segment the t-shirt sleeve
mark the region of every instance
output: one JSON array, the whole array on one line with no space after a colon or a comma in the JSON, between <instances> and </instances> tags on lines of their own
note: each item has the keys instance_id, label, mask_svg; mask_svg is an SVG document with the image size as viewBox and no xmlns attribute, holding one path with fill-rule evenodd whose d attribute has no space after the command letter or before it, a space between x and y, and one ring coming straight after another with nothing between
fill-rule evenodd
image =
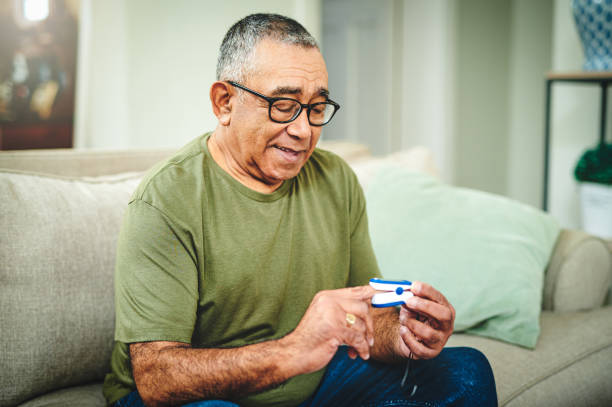
<instances>
[{"instance_id":1,"label":"t-shirt sleeve","mask_svg":"<svg viewBox=\"0 0 612 407\"><path fill-rule=\"evenodd\" d=\"M158 209L143 200L135 199L128 206L118 241L115 275L115 293L116 315L115 340L127 343L161 340L190 343L196 320L196 312L198 300L198 285L197 260L191 243L189 232L181 228Z\"/></svg>"},{"instance_id":2,"label":"t-shirt sleeve","mask_svg":"<svg viewBox=\"0 0 612 407\"><path fill-rule=\"evenodd\" d=\"M367 285L371 278L380 278L381 276L374 252L372 246L369 233L365 199L363 191L355 176L351 170L352 179L350 195L351 243L350 250L350 267L349 286Z\"/></svg>"}]
</instances>

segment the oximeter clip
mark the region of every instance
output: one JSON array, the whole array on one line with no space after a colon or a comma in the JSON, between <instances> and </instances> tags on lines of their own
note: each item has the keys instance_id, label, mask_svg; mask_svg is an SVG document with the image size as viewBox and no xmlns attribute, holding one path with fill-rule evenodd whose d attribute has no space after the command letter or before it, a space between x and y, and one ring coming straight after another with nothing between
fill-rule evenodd
<instances>
[{"instance_id":1,"label":"oximeter clip","mask_svg":"<svg viewBox=\"0 0 612 407\"><path fill-rule=\"evenodd\" d=\"M369 285L378 291L384 291L384 292L375 294L372 298L372 306L377 308L396 306L404 304L414 294L410 291L412 282L405 280L398 281L381 279L377 278L372 278L369 283Z\"/></svg>"}]
</instances>

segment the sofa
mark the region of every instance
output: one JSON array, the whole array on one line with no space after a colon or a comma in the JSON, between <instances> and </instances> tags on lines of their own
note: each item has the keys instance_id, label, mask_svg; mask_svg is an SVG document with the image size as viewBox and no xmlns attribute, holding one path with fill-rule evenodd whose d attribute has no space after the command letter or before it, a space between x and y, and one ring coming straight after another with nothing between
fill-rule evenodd
<instances>
[{"instance_id":1,"label":"sofa","mask_svg":"<svg viewBox=\"0 0 612 407\"><path fill-rule=\"evenodd\" d=\"M32 150L0 153L0 388L0 406L103 406L102 382L108 370L113 337L114 312L113 281L115 247L123 213L130 196L146 169L173 152L169 150L100 151L84 150ZM610 243L580 231L561 230L543 275L539 337L534 350L490 338L464 333L453 333L447 346L470 346L480 350L489 358L494 372L500 406L612 406L612 309L609 292L612 270ZM353 167L364 185L370 182L380 157L372 157L366 147L354 143L326 141L321 146L340 154ZM417 148L395 158L396 162L408 169L436 174L430 152Z\"/></svg>"}]
</instances>

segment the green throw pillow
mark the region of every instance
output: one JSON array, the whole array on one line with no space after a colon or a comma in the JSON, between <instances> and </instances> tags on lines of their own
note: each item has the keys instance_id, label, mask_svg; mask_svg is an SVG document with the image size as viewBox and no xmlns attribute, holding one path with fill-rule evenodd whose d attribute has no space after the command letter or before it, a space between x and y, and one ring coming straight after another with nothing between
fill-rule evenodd
<instances>
[{"instance_id":1,"label":"green throw pillow","mask_svg":"<svg viewBox=\"0 0 612 407\"><path fill-rule=\"evenodd\" d=\"M370 231L373 245L383 275L389 279L406 279L427 282L443 293L456 309L455 331L463 331L493 338L530 348L535 347L539 332L539 318L541 307L544 271L560 230L559 226L551 216L539 210L506 198L483 192L450 186L429 175L407 171L401 168L391 166L381 169L371 182L366 192Z\"/></svg>"}]
</instances>

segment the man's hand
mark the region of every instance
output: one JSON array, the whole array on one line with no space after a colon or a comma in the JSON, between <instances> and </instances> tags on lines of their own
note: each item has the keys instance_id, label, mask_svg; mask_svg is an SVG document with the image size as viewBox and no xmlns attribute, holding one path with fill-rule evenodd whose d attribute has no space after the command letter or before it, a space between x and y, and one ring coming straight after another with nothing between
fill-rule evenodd
<instances>
[{"instance_id":1,"label":"man's hand","mask_svg":"<svg viewBox=\"0 0 612 407\"><path fill-rule=\"evenodd\" d=\"M399 356L409 357L411 351L413 359L428 359L436 357L442 350L453 331L455 315L455 309L441 293L428 284L420 282L413 282L411 290L414 295L401 308L399 318L400 325L399 332L400 336L397 346L397 352Z\"/></svg>"},{"instance_id":2,"label":"man's hand","mask_svg":"<svg viewBox=\"0 0 612 407\"><path fill-rule=\"evenodd\" d=\"M364 359L370 359L370 348L373 344L374 338L374 328L373 321L370 311L370 299L376 291L368 285L342 289L323 291L316 294L300 322L294 331L283 339L293 350L297 352L295 360L300 361L296 369L298 373L306 373L318 370L326 366L335 354L340 345L345 344L352 348L348 352L353 358L358 355ZM347 319L347 313L352 314L356 317L354 324L348 324Z\"/></svg>"}]
</instances>

